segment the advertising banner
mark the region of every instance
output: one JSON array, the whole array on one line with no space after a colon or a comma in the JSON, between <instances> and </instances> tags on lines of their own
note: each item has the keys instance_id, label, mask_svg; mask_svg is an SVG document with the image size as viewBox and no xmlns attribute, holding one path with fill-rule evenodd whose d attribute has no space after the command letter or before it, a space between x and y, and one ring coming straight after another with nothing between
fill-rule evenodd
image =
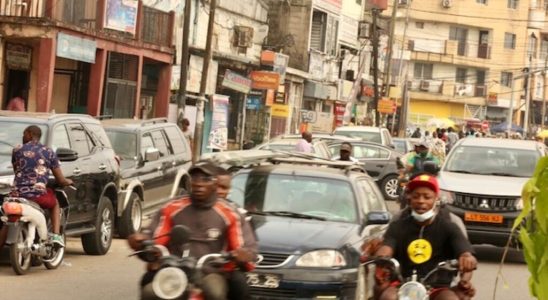
<instances>
[{"instance_id":1,"label":"advertising banner","mask_svg":"<svg viewBox=\"0 0 548 300\"><path fill-rule=\"evenodd\" d=\"M336 103L334 108L335 118L335 127L343 126L344 115L345 113L346 108L346 104L340 103Z\"/></svg>"},{"instance_id":2,"label":"advertising banner","mask_svg":"<svg viewBox=\"0 0 548 300\"><path fill-rule=\"evenodd\" d=\"M252 89L266 90L270 89L277 90L280 83L280 74L275 72L265 71L252 71L250 75L252 82Z\"/></svg>"},{"instance_id":3,"label":"advertising banner","mask_svg":"<svg viewBox=\"0 0 548 300\"><path fill-rule=\"evenodd\" d=\"M252 83L250 79L232 71L227 69L225 72L224 78L222 82L222 86L238 91L242 93L247 94L250 92Z\"/></svg>"},{"instance_id":4,"label":"advertising banner","mask_svg":"<svg viewBox=\"0 0 548 300\"><path fill-rule=\"evenodd\" d=\"M216 94L212 96L213 107L212 120L211 131L209 137L209 147L207 148L213 149L226 150L228 141L228 131L227 127L228 119L228 114L229 96Z\"/></svg>"},{"instance_id":5,"label":"advertising banner","mask_svg":"<svg viewBox=\"0 0 548 300\"><path fill-rule=\"evenodd\" d=\"M57 36L57 41L56 56L85 62L90 63L95 63L96 49L96 42L92 40L80 38L81 37L74 36L59 32Z\"/></svg>"},{"instance_id":6,"label":"advertising banner","mask_svg":"<svg viewBox=\"0 0 548 300\"><path fill-rule=\"evenodd\" d=\"M136 30L137 17L138 13L138 0L106 0L105 11L105 22L104 27L110 29L135 34Z\"/></svg>"}]
</instances>

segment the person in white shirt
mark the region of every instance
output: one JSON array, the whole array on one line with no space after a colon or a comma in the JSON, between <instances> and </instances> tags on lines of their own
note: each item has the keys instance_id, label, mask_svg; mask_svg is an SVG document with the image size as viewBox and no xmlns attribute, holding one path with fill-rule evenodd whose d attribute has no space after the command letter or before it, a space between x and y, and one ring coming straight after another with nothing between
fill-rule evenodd
<instances>
[{"instance_id":1,"label":"person in white shirt","mask_svg":"<svg viewBox=\"0 0 548 300\"><path fill-rule=\"evenodd\" d=\"M334 160L345 161L350 161L356 163L360 162L359 161L359 160L351 156L352 154L352 145L348 142L343 142L340 147L339 153L339 157L334 158Z\"/></svg>"},{"instance_id":2,"label":"person in white shirt","mask_svg":"<svg viewBox=\"0 0 548 300\"><path fill-rule=\"evenodd\" d=\"M311 142L312 142L312 135L309 131L306 131L302 132L302 139L297 142L295 149L298 152L313 153L313 150Z\"/></svg>"}]
</instances>

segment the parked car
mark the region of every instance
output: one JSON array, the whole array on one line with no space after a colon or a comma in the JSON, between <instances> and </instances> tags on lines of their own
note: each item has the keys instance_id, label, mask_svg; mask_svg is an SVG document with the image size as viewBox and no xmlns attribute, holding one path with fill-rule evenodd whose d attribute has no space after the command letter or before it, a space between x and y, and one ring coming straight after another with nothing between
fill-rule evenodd
<instances>
[{"instance_id":1,"label":"parked car","mask_svg":"<svg viewBox=\"0 0 548 300\"><path fill-rule=\"evenodd\" d=\"M360 141L356 142L350 142L352 146L352 156L365 165L364 167L369 175L373 178L382 192L385 199L394 200L398 198L398 174L397 159L401 157L401 154L393 149L376 143ZM342 142L333 142L327 145L333 158L339 158L339 152Z\"/></svg>"},{"instance_id":2,"label":"parked car","mask_svg":"<svg viewBox=\"0 0 548 300\"><path fill-rule=\"evenodd\" d=\"M189 190L190 180L187 171L191 164L191 152L190 147L182 132L176 124L167 122L167 118L146 120L118 119L103 120L102 123L117 155L120 157L121 177L118 198L118 233L122 238L140 230L143 215L147 215L157 210L171 198L173 188L177 190L175 194L180 194L182 190Z\"/></svg>"},{"instance_id":3,"label":"parked car","mask_svg":"<svg viewBox=\"0 0 548 300\"><path fill-rule=\"evenodd\" d=\"M301 138L301 136L294 135L289 137L282 136L272 139L267 142L257 146L252 149L263 150L277 150L282 151L291 152L295 151L296 146L298 142ZM312 154L329 160L331 156L327 146L326 142L320 139L313 136L312 145Z\"/></svg>"},{"instance_id":4,"label":"parked car","mask_svg":"<svg viewBox=\"0 0 548 300\"><path fill-rule=\"evenodd\" d=\"M24 129L31 125L37 125L42 131L41 142L58 153L61 161L61 169L66 177L72 179L77 190L66 189L70 202L66 236L80 236L85 253L95 255L102 255L107 253L110 247L114 230L114 224L118 197L119 165L109 140L99 121L87 115L36 113L0 111L0 178L0 182L12 184L13 180L13 169L11 163L12 148L21 142Z\"/></svg>"},{"instance_id":5,"label":"parked car","mask_svg":"<svg viewBox=\"0 0 548 300\"><path fill-rule=\"evenodd\" d=\"M260 151L258 157L264 160L260 165L254 164L240 170L233 176L232 187L229 197L232 201L245 208L251 216L259 243L259 251L263 259L254 271L247 274L253 299L355 299L357 280L365 280L358 273L360 249L363 239L374 234L382 235L386 224L390 217L382 195L373 181L367 174L350 170L352 163L302 159L293 157L278 157L270 160L263 156L264 151ZM238 161L232 154L231 159Z\"/></svg>"},{"instance_id":6,"label":"parked car","mask_svg":"<svg viewBox=\"0 0 548 300\"><path fill-rule=\"evenodd\" d=\"M394 145L391 134L387 128L383 128L366 126L342 126L336 128L334 132L335 135L342 135L354 138L358 138L367 141L381 144L388 147L394 148Z\"/></svg>"},{"instance_id":7,"label":"parked car","mask_svg":"<svg viewBox=\"0 0 548 300\"><path fill-rule=\"evenodd\" d=\"M521 192L524 184L533 174L536 164L540 157L547 154L547 149L544 144L533 141L484 138L467 138L459 140L450 152L439 174L439 181L442 200L446 202L451 211L463 219L471 242L478 244L485 243L500 246L506 245L515 219L523 207Z\"/></svg>"},{"instance_id":8,"label":"parked car","mask_svg":"<svg viewBox=\"0 0 548 300\"><path fill-rule=\"evenodd\" d=\"M411 142L409 138L393 138L395 148L393 148L401 154L405 154L410 152L414 150L414 144L412 143Z\"/></svg>"}]
</instances>

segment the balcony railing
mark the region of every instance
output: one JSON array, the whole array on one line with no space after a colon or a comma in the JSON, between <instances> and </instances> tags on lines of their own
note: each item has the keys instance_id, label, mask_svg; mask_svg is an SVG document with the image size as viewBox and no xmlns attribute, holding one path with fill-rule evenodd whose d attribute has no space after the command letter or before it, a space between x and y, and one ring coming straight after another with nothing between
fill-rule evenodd
<instances>
[{"instance_id":1,"label":"balcony railing","mask_svg":"<svg viewBox=\"0 0 548 300\"><path fill-rule=\"evenodd\" d=\"M81 27L96 29L97 9L97 0L61 0L57 1L54 18L57 20L74 25Z\"/></svg>"},{"instance_id":2,"label":"balcony railing","mask_svg":"<svg viewBox=\"0 0 548 300\"><path fill-rule=\"evenodd\" d=\"M39 18L44 16L45 10L45 2L38 0L0 0L0 16L26 17L35 18Z\"/></svg>"},{"instance_id":3,"label":"balcony railing","mask_svg":"<svg viewBox=\"0 0 548 300\"><path fill-rule=\"evenodd\" d=\"M147 6L143 6L143 12L141 26L141 39L145 42L158 45L166 46L170 46L172 31L166 29L170 28L170 14Z\"/></svg>"}]
</instances>

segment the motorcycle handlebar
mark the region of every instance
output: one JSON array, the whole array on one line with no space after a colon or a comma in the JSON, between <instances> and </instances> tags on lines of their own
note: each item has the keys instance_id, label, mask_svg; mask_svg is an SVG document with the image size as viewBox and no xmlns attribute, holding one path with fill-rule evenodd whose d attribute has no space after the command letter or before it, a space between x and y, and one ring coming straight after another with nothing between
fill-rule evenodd
<instances>
[{"instance_id":1,"label":"motorcycle handlebar","mask_svg":"<svg viewBox=\"0 0 548 300\"><path fill-rule=\"evenodd\" d=\"M212 254L208 254L201 257L200 258L196 264L196 268L199 270L203 269L204 264L209 261L215 259L221 259L225 261L230 261L233 257L231 253L214 253Z\"/></svg>"}]
</instances>

